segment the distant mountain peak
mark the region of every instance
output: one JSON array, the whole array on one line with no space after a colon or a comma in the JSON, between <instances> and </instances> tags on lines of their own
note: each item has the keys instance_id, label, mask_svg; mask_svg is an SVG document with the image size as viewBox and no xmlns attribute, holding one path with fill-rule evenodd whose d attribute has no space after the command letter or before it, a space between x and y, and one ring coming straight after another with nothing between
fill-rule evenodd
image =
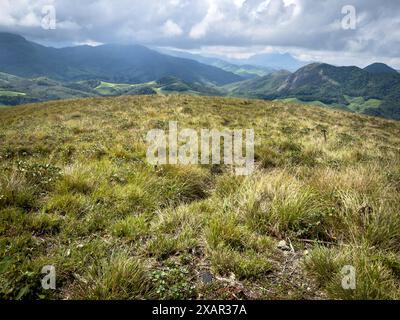
<instances>
[{"instance_id":1,"label":"distant mountain peak","mask_svg":"<svg viewBox=\"0 0 400 320\"><path fill-rule=\"evenodd\" d=\"M267 66L276 69L285 69L291 71L295 71L308 63L299 60L292 56L290 53L286 52L287 53L271 53L257 54L250 57L246 60L241 61L246 64L262 66ZM237 61L240 62L240 60Z\"/></svg>"},{"instance_id":2,"label":"distant mountain peak","mask_svg":"<svg viewBox=\"0 0 400 320\"><path fill-rule=\"evenodd\" d=\"M316 68L324 67L325 66L329 66L328 64L324 63L317 62L313 62L313 63L308 64L304 66L297 70L298 71L300 71L306 69L311 69L309 70Z\"/></svg>"},{"instance_id":3,"label":"distant mountain peak","mask_svg":"<svg viewBox=\"0 0 400 320\"><path fill-rule=\"evenodd\" d=\"M387 65L383 63L374 63L364 68L364 70L370 73L382 73L389 74L387 73L394 74L398 74L398 72L394 69Z\"/></svg>"}]
</instances>

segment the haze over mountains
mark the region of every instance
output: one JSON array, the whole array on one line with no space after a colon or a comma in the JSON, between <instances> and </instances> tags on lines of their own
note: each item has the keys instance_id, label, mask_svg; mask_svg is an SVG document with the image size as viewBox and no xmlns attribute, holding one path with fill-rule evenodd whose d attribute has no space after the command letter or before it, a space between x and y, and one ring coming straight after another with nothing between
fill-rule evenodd
<instances>
[{"instance_id":1,"label":"haze over mountains","mask_svg":"<svg viewBox=\"0 0 400 320\"><path fill-rule=\"evenodd\" d=\"M375 63L363 69L356 67L338 67L321 63L313 63L305 65L288 54L267 54L257 55L245 60L234 60L205 57L182 52L164 50L160 52L138 45L122 45L80 46L57 49L43 46L29 41L18 35L7 33L0 33L0 104L9 105L49 100L102 95L127 95L169 93L182 93L202 95L220 95L267 99L284 99L291 101L323 105L359 113L396 119L400 119L400 73L383 63Z\"/></svg>"},{"instance_id":2,"label":"haze over mountains","mask_svg":"<svg viewBox=\"0 0 400 320\"><path fill-rule=\"evenodd\" d=\"M193 60L220 68L226 71L234 73L244 78L253 78L259 76L263 76L271 73L278 70L270 66L266 66L246 64L244 60L235 63L228 59L223 59L216 57L206 57L198 54L194 54L183 51L174 50L162 48L158 48L157 50L162 53L173 56Z\"/></svg>"},{"instance_id":3,"label":"haze over mountains","mask_svg":"<svg viewBox=\"0 0 400 320\"><path fill-rule=\"evenodd\" d=\"M140 83L154 80L166 76L176 76L183 80L192 82L199 81L221 85L241 80L239 76L208 65L201 64L195 61L173 57L161 54L139 45L104 45L96 47L86 46L80 46L57 49L43 46L26 40L21 36L5 33L0 33L0 71L23 77L36 77L45 76L56 80L65 81L91 80L96 79L106 81L129 83Z\"/></svg>"},{"instance_id":4,"label":"haze over mountains","mask_svg":"<svg viewBox=\"0 0 400 320\"><path fill-rule=\"evenodd\" d=\"M244 60L234 59L230 60L234 63L242 63L267 67L265 66L271 67L277 69L285 69L293 72L308 63L298 60L288 53L281 54L277 53L273 54L270 54L259 54L252 56L249 58Z\"/></svg>"},{"instance_id":5,"label":"haze over mountains","mask_svg":"<svg viewBox=\"0 0 400 320\"><path fill-rule=\"evenodd\" d=\"M257 54L245 59L238 59L223 57L207 57L197 54L193 54L182 51L161 48L163 49L157 49L163 53L179 57L191 59L207 64L213 65L217 67L222 68L225 70L240 70L242 76L261 75L265 75L271 73L272 71L276 71L284 69L293 72L308 64L308 63L297 59L288 53L273 53Z\"/></svg>"}]
</instances>

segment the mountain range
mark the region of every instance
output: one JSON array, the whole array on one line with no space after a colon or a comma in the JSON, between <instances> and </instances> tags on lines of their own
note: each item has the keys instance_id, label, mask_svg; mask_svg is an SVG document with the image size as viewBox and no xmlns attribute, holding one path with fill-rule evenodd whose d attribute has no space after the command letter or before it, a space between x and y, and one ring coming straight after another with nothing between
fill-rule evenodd
<instances>
[{"instance_id":1,"label":"mountain range","mask_svg":"<svg viewBox=\"0 0 400 320\"><path fill-rule=\"evenodd\" d=\"M258 55L239 62L168 50L157 51L138 45L103 45L95 47L85 46L70 47L58 49L47 47L28 41L21 36L7 33L0 33L0 104L12 105L49 100L96 96L182 93L201 95L221 95L274 100L275 99L311 104L317 104L364 114L395 119L400 119L400 74L394 69L382 63L375 63L363 69L356 67L340 67L322 63L312 63L304 66L289 55ZM294 72L290 71L297 62L300 67Z\"/></svg>"},{"instance_id":2,"label":"mountain range","mask_svg":"<svg viewBox=\"0 0 400 320\"><path fill-rule=\"evenodd\" d=\"M139 45L104 45L95 47L85 46L68 47L59 49L47 47L28 41L20 36L7 33L0 33L0 71L22 77L47 77L61 81L98 80L120 83L141 83L161 78L165 76L174 76L186 81L195 82L197 81L220 85L242 80L240 76L234 74L209 65L202 64L196 61L164 55Z\"/></svg>"},{"instance_id":3,"label":"mountain range","mask_svg":"<svg viewBox=\"0 0 400 320\"><path fill-rule=\"evenodd\" d=\"M396 119L400 119L400 74L393 69L383 64L374 64L363 69L356 67L337 67L332 65L320 63L313 63L301 68L293 73L281 72L268 75L260 78L248 80L237 84L225 86L230 95L266 99L284 99L293 98L305 102L319 102L324 105L375 116L379 116Z\"/></svg>"},{"instance_id":4,"label":"mountain range","mask_svg":"<svg viewBox=\"0 0 400 320\"><path fill-rule=\"evenodd\" d=\"M159 52L177 57L194 60L204 64L213 65L211 66L217 67L226 71L234 73L244 78L254 78L258 76L264 76L271 73L276 71L281 68L275 68L268 66L253 65L248 63L246 65L246 60L233 62L229 62L231 59L222 59L217 57L213 57L203 56L199 54L194 54L183 51L161 48L156 48Z\"/></svg>"}]
</instances>

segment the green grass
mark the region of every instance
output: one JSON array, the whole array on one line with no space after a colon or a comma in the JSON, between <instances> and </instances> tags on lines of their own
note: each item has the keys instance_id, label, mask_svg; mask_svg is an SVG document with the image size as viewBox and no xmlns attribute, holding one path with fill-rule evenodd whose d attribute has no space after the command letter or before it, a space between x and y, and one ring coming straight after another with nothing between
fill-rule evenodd
<instances>
[{"instance_id":1,"label":"green grass","mask_svg":"<svg viewBox=\"0 0 400 320\"><path fill-rule=\"evenodd\" d=\"M324 102L316 101L302 101L296 98L287 98L283 99L278 99L275 101L280 101L286 103L311 105L323 107L328 107L329 105L322 103Z\"/></svg>"},{"instance_id":2,"label":"green grass","mask_svg":"<svg viewBox=\"0 0 400 320\"><path fill-rule=\"evenodd\" d=\"M152 82L137 84L126 84L105 82L101 81L99 85L93 89L99 94L107 96L124 95L151 94L179 94L183 92L188 95L203 95L208 93L211 94L219 94L219 91L212 87L205 85L184 83L180 80L175 78L170 78L166 83L153 81Z\"/></svg>"},{"instance_id":3,"label":"green grass","mask_svg":"<svg viewBox=\"0 0 400 320\"><path fill-rule=\"evenodd\" d=\"M362 97L353 97L345 96L346 101L347 100L349 104L347 107L350 110L357 113L362 113L366 111L368 109L377 109L381 106L382 102L381 100L375 99L369 99L367 100Z\"/></svg>"},{"instance_id":4,"label":"green grass","mask_svg":"<svg viewBox=\"0 0 400 320\"><path fill-rule=\"evenodd\" d=\"M104 95L114 95L123 94L123 93L135 88L147 86L151 86L154 82L152 83L135 85L133 84L126 84L112 83L101 81L100 85L98 85L95 89L99 94Z\"/></svg>"},{"instance_id":5,"label":"green grass","mask_svg":"<svg viewBox=\"0 0 400 320\"><path fill-rule=\"evenodd\" d=\"M5 299L318 299L398 299L400 293L400 123L331 109L285 102L159 94L151 96L95 98L0 108L0 298ZM149 129L168 128L168 121L179 121L179 128L254 128L256 139L255 154L257 170L249 177L236 177L229 166L151 166L147 164L145 136ZM44 265L54 265L57 273L57 290L47 292L40 287L41 270ZM356 267L357 289L348 291L342 288L340 270L345 264ZM206 272L213 275L211 283L202 282L201 275ZM277 246L284 239L290 250L285 252ZM327 132L326 142L322 130ZM113 84L101 84L112 88Z\"/></svg>"},{"instance_id":6,"label":"green grass","mask_svg":"<svg viewBox=\"0 0 400 320\"><path fill-rule=\"evenodd\" d=\"M19 96L25 96L26 94L24 93L12 91L0 90L0 96L8 96L12 97Z\"/></svg>"},{"instance_id":7,"label":"green grass","mask_svg":"<svg viewBox=\"0 0 400 320\"><path fill-rule=\"evenodd\" d=\"M378 110L382 103L382 100L374 99L369 99L367 100L362 97L356 97L344 96L348 104L347 105L333 104L327 104L320 101L303 101L296 98L277 99L274 101L280 101L285 103L298 104L309 105L314 106L334 108L336 109L350 111L355 113L364 114L369 110Z\"/></svg>"}]
</instances>

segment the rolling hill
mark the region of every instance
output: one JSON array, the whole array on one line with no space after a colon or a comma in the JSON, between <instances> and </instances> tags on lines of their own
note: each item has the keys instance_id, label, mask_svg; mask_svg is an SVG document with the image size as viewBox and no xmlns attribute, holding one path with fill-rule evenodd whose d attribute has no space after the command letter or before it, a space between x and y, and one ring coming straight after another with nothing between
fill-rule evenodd
<instances>
[{"instance_id":1,"label":"rolling hill","mask_svg":"<svg viewBox=\"0 0 400 320\"><path fill-rule=\"evenodd\" d=\"M201 83L192 83L183 81L175 77L169 76L157 80L145 83L137 84L119 84L93 80L87 81L82 81L78 83L74 83L68 86L80 88L84 87L90 91L103 96L135 95L169 94L184 94L203 95L214 96L222 94L215 87L206 85Z\"/></svg>"},{"instance_id":2,"label":"rolling hill","mask_svg":"<svg viewBox=\"0 0 400 320\"><path fill-rule=\"evenodd\" d=\"M69 87L65 84L48 78L42 77L31 79L18 77L16 76L0 72L0 105L16 105L50 100L69 99L74 98L95 96L97 93L80 86L73 86Z\"/></svg>"},{"instance_id":3,"label":"rolling hill","mask_svg":"<svg viewBox=\"0 0 400 320\"><path fill-rule=\"evenodd\" d=\"M398 74L398 71L392 68L385 64L381 63L374 63L364 68L364 70L370 73L374 73L377 74L381 73L388 74Z\"/></svg>"},{"instance_id":4,"label":"rolling hill","mask_svg":"<svg viewBox=\"0 0 400 320\"><path fill-rule=\"evenodd\" d=\"M344 109L370 115L379 116L395 119L400 119L400 100L398 100L400 89L400 74L391 72L371 72L367 70L376 70L376 65L364 70L357 67L337 67L329 64L315 63L304 67L291 74L279 73L245 81L235 85L225 86L232 89L230 94L238 96L247 96L265 99L282 99L293 98L307 102L318 101L328 106L340 107ZM379 65L381 70L390 70L391 67ZM358 107L354 107L355 99L360 103Z\"/></svg>"},{"instance_id":5,"label":"rolling hill","mask_svg":"<svg viewBox=\"0 0 400 320\"><path fill-rule=\"evenodd\" d=\"M289 71L277 71L279 72L274 72L262 77L251 79L237 83L230 84L223 87L226 91L225 92L230 95L245 97L261 98L265 98L269 95L273 96L273 95L277 93L285 81L291 74Z\"/></svg>"},{"instance_id":6,"label":"rolling hill","mask_svg":"<svg viewBox=\"0 0 400 320\"><path fill-rule=\"evenodd\" d=\"M0 105L9 105L13 106L23 104L43 101L54 100L70 99L82 97L107 96L130 95L174 94L174 93L211 96L222 95L221 91L217 87L199 82L187 82L172 76L164 77L157 80L138 84L114 83L97 80L86 80L74 82L60 82L43 77L28 79L6 74L0 72Z\"/></svg>"}]
</instances>

